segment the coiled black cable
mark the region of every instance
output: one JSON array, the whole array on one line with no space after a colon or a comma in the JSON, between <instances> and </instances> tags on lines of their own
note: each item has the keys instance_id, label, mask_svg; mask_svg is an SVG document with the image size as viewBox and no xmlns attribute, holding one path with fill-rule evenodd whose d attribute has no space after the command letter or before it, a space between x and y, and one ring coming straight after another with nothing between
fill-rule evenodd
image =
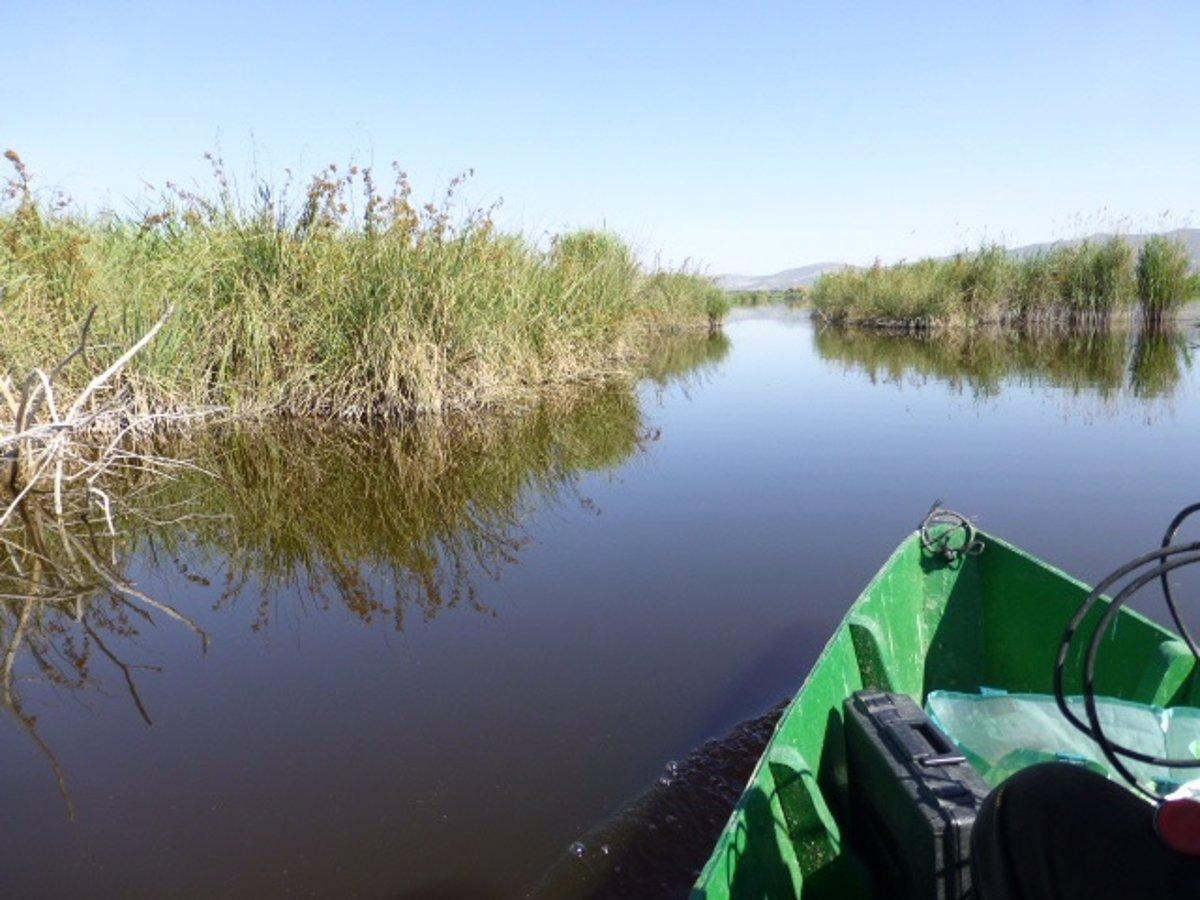
<instances>
[{"instance_id":1,"label":"coiled black cable","mask_svg":"<svg viewBox=\"0 0 1200 900\"><path fill-rule=\"evenodd\" d=\"M984 543L978 536L977 528L964 516L953 510L942 507L940 499L935 501L921 523L919 531L920 539L924 550L932 556L939 557L950 563L954 563L964 557L978 555L984 548Z\"/></svg>"},{"instance_id":2,"label":"coiled black cable","mask_svg":"<svg viewBox=\"0 0 1200 900\"><path fill-rule=\"evenodd\" d=\"M1160 575L1160 586L1169 610L1181 636L1196 659L1200 664L1200 649L1177 609L1166 572ZM1167 549L1172 544L1183 522L1193 514L1200 510L1200 503L1194 503L1181 510L1174 518L1168 527L1161 542L1161 549Z\"/></svg>"},{"instance_id":3,"label":"coiled black cable","mask_svg":"<svg viewBox=\"0 0 1200 900\"><path fill-rule=\"evenodd\" d=\"M1169 583L1168 574L1177 569L1200 562L1200 542L1173 544L1180 527L1193 514L1200 511L1200 502L1184 508L1174 518L1166 530L1160 549L1146 554L1118 568L1095 586L1068 625L1063 635L1055 665L1053 682L1056 702L1060 711L1075 727L1095 740L1112 767L1135 789L1153 801L1163 801L1163 796L1141 784L1120 757L1166 768L1200 768L1200 759L1174 759L1147 754L1122 745L1107 736L1100 721L1096 697L1095 676L1101 644L1123 607L1148 583L1158 579L1171 616L1180 635L1200 665L1200 650L1180 613ZM1082 623L1097 606L1107 591L1127 578L1131 578L1111 600L1091 636L1084 660L1082 692L1087 720L1086 725L1067 705L1065 687L1065 667Z\"/></svg>"}]
</instances>

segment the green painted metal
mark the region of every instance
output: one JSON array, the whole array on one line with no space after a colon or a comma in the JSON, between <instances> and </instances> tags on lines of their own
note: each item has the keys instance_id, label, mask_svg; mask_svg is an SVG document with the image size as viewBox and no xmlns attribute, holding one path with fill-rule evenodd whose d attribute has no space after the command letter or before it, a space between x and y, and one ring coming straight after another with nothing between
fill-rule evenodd
<instances>
[{"instance_id":1,"label":"green painted metal","mask_svg":"<svg viewBox=\"0 0 1200 900\"><path fill-rule=\"evenodd\" d=\"M914 533L896 551L853 604L789 706L692 892L693 900L755 897L870 898L879 896L845 829L847 788L842 715L842 701L857 689L876 688L907 693L922 704L929 690L975 691L983 685L1015 692L1051 693L1053 664L1063 630L1089 591L1088 586L998 538L983 533L984 552L951 564L928 556ZM1195 705L1198 690L1193 657L1174 635L1135 612L1124 610L1102 649L1097 685L1101 694L1158 705ZM1080 628L1083 646L1103 611L1101 607ZM1078 655L1068 663L1068 685L1077 684Z\"/></svg>"}]
</instances>

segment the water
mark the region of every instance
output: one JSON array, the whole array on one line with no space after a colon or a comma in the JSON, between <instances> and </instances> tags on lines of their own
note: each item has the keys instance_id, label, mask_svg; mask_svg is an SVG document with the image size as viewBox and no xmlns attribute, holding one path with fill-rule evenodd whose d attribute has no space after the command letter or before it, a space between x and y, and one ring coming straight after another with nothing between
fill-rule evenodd
<instances>
[{"instance_id":1,"label":"water","mask_svg":"<svg viewBox=\"0 0 1200 900\"><path fill-rule=\"evenodd\" d=\"M0 565L6 680L0 741L3 889L12 896L508 896L525 892L590 832L697 746L790 695L863 584L937 497L991 529L1088 580L1154 544L1176 508L1200 494L1194 467L1200 416L1193 332L1134 345L1129 335L936 342L817 332L804 316L769 309L735 317L724 341L670 344L637 395L618 388L545 406L520 419L449 436L422 432L387 438L328 429L206 436L188 452L217 478L186 473L171 485L134 484L117 500L126 517L115 540L95 525L85 545L105 570L192 619L207 636L208 650L189 626L135 600L93 599L104 577L56 551L54 531L38 532L61 595L73 590L83 603L25 604L12 571Z\"/></svg>"}]
</instances>

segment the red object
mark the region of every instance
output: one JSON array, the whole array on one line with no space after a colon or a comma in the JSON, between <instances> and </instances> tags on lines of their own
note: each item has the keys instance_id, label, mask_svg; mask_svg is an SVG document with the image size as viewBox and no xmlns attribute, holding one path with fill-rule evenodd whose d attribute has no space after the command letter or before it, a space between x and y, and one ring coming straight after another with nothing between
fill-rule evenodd
<instances>
[{"instance_id":1,"label":"red object","mask_svg":"<svg viewBox=\"0 0 1200 900\"><path fill-rule=\"evenodd\" d=\"M1167 845L1178 852L1189 855L1200 856L1200 799L1189 797L1166 799L1158 806L1155 816L1155 824L1158 834Z\"/></svg>"}]
</instances>

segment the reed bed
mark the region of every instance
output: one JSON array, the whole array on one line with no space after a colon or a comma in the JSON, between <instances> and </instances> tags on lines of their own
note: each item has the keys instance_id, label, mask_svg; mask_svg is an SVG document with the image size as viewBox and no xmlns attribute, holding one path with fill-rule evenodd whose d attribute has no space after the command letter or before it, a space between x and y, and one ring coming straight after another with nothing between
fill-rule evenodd
<instances>
[{"instance_id":1,"label":"reed bed","mask_svg":"<svg viewBox=\"0 0 1200 900\"><path fill-rule=\"evenodd\" d=\"M81 321L94 309L91 338L98 347L127 348L142 336L170 301L177 308L169 327L122 372L115 386L141 412L225 407L234 415L283 414L357 420L390 420L512 403L564 384L630 373L656 335L666 330L718 327L728 303L709 279L690 271L648 272L625 242L607 232L583 231L556 236L544 246L497 228L492 209L463 208L457 198L463 180L456 179L438 203L418 204L406 175L395 166L385 190L372 168L328 166L299 189L290 181L278 187L262 181L240 192L219 159L212 156L213 184L203 192L168 183L152 207L140 213L87 215L37 191L22 160L9 151L12 172L0 212L0 372L22 372L63 355L76 339Z\"/></svg>"},{"instance_id":2,"label":"reed bed","mask_svg":"<svg viewBox=\"0 0 1200 900\"><path fill-rule=\"evenodd\" d=\"M1190 274L1191 261L1186 249L1180 244L1160 235L1156 235L1149 238L1144 245L1138 259L1137 274L1138 292L1144 316L1150 321L1158 321L1169 315L1196 293L1195 277Z\"/></svg>"},{"instance_id":3,"label":"reed bed","mask_svg":"<svg viewBox=\"0 0 1200 900\"><path fill-rule=\"evenodd\" d=\"M1159 319L1200 293L1200 284L1190 272L1186 247L1163 236L1149 238L1137 253L1123 237L1063 245L1022 258L997 245L985 245L977 251L948 258L838 271L821 275L811 293L815 315L828 322L906 328L1007 324L1039 325L1064 323L1094 325L1140 308L1145 317Z\"/></svg>"}]
</instances>

